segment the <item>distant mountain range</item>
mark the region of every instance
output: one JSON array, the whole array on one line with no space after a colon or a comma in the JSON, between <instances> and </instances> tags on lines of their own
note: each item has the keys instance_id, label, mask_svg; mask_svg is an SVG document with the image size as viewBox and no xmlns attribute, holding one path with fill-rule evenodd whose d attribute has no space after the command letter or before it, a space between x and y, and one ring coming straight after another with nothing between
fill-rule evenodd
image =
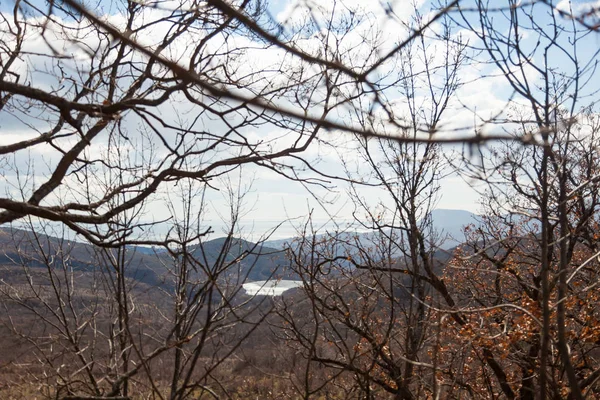
<instances>
[{"instance_id":1,"label":"distant mountain range","mask_svg":"<svg viewBox=\"0 0 600 400\"><path fill-rule=\"evenodd\" d=\"M224 277L234 277L238 282L267 280L273 278L294 279L298 277L286 267L290 264L283 250L294 238L268 241L258 245L248 241L234 238L227 242L226 238L218 238L200 243L190 249L195 259L210 268L216 265L230 265L224 273ZM102 257L98 249L91 245L79 242L66 240L42 234L35 235L29 231L4 228L0 228L0 265L12 274L19 274L18 266L24 264L30 267L45 268L49 262L60 266L61 260L68 260L70 267L83 273L97 271L99 267L110 268L108 259ZM169 286L172 279L170 269L174 262L170 254L162 248L130 247L126 253L126 277L135 281L152 286ZM477 216L464 210L434 210L432 214L433 227L440 235L443 249L450 249L460 243L463 236L462 229L466 224L477 223ZM366 232L345 232L333 237L366 247L375 241L374 233ZM47 259L41 256L40 249L46 255ZM322 233L331 237L335 233Z\"/></svg>"},{"instance_id":2,"label":"distant mountain range","mask_svg":"<svg viewBox=\"0 0 600 400\"><path fill-rule=\"evenodd\" d=\"M65 267L81 273L102 271L98 266L108 269L112 268L106 254L103 255L100 249L88 244L25 230L4 228L0 228L0 267L12 269L13 274L23 267L36 268L51 268L55 270ZM127 266L125 275L128 278L138 282L154 286L160 286L165 284L164 263L168 254L159 255L139 252L136 248L126 253L125 262Z\"/></svg>"},{"instance_id":3,"label":"distant mountain range","mask_svg":"<svg viewBox=\"0 0 600 400\"><path fill-rule=\"evenodd\" d=\"M62 268L66 262L70 268L81 273L100 271L104 268L111 270L110 259L105 251L88 244L24 230L4 228L0 228L0 267L11 269L10 276L16 275L22 266L33 268ZM193 257L201 264L211 269L218 265L228 266L223 276L234 274L244 280L264 280L272 278L283 278L292 279L296 275L285 272L284 268L287 262L283 251L234 238L226 243L226 238L219 238L198 244L189 249ZM163 248L154 248L139 246L129 246L125 255L126 277L138 282L154 286L168 286L172 280L171 267L175 262L170 254ZM202 268L196 268L197 274L201 274Z\"/></svg>"},{"instance_id":4,"label":"distant mountain range","mask_svg":"<svg viewBox=\"0 0 600 400\"><path fill-rule=\"evenodd\" d=\"M442 209L436 209L431 212L433 228L438 237L438 242L437 246L442 249L447 250L455 247L464 241L463 229L466 225L473 224L478 225L479 217L475 214L464 210ZM353 241L358 236L359 244L370 245L375 241L373 232L360 232L346 231L341 233L335 232L329 232L318 234L317 237L334 237L346 241L351 237ZM284 249L294 242L296 238L292 237L283 239L271 240L264 242L264 246L279 249Z\"/></svg>"}]
</instances>

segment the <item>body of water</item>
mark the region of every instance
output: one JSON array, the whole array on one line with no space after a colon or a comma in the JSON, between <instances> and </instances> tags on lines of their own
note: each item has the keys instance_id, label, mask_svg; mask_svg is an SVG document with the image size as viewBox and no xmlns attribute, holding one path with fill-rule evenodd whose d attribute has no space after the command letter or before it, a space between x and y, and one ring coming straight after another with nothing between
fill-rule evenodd
<instances>
[{"instance_id":1,"label":"body of water","mask_svg":"<svg viewBox=\"0 0 600 400\"><path fill-rule=\"evenodd\" d=\"M254 296L258 295L273 296L279 296L283 294L287 290L302 286L302 281L288 280L270 280L268 281L260 281L248 282L243 284L243 288L249 296Z\"/></svg>"}]
</instances>

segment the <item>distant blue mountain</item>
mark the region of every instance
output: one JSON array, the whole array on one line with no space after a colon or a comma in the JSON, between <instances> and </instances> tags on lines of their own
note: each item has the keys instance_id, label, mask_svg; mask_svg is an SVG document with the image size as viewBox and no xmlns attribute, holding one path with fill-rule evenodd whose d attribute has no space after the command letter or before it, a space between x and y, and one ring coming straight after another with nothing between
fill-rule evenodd
<instances>
[{"instance_id":1,"label":"distant blue mountain","mask_svg":"<svg viewBox=\"0 0 600 400\"><path fill-rule=\"evenodd\" d=\"M478 225L479 217L475 214L465 210L437 209L431 212L433 228L436 233L437 239L435 244L442 249L451 249L464 241L463 229L466 225L473 224ZM336 233L328 232L316 235L324 238L334 236L342 241L357 240L363 245L370 245L376 240L374 232L350 232ZM265 241L264 246L277 249L283 249L293 243L296 238L292 237L289 238Z\"/></svg>"},{"instance_id":2,"label":"distant blue mountain","mask_svg":"<svg viewBox=\"0 0 600 400\"><path fill-rule=\"evenodd\" d=\"M463 210L441 209L436 209L431 213L434 230L440 235L441 243L439 247L443 249L450 249L464 242L463 228L469 224L479 225L479 216L468 211Z\"/></svg>"}]
</instances>

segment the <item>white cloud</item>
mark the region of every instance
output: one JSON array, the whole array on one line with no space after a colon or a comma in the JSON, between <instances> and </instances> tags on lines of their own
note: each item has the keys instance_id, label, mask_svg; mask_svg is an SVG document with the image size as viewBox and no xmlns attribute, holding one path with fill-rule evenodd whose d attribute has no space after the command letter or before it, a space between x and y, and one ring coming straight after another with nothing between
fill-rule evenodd
<instances>
[{"instance_id":1,"label":"white cloud","mask_svg":"<svg viewBox=\"0 0 600 400\"><path fill-rule=\"evenodd\" d=\"M600 1L580 1L562 0L554 7L558 10L576 16L580 16L584 14L588 13L592 11L597 11L600 7Z\"/></svg>"}]
</instances>

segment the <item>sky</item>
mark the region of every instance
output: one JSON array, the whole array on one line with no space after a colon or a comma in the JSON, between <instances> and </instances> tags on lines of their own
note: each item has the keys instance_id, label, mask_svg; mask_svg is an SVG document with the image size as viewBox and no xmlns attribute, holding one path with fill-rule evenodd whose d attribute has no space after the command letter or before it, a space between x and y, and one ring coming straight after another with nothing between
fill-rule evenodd
<instances>
[{"instance_id":1,"label":"sky","mask_svg":"<svg viewBox=\"0 0 600 400\"><path fill-rule=\"evenodd\" d=\"M217 231L222 231L229 217L229 195L226 188L230 187L245 193L241 207L241 225L244 232L263 232L285 220L292 221L275 233L273 237L287 237L296 228L301 227L309 215L320 224L330 226L332 219L343 225L352 219L355 208L347 198L348 184L340 181L328 180L327 189L292 181L264 168L245 166L224 181L215 181L205 193L206 205L201 209L203 223L211 225ZM333 2L273 0L269 5L270 15L293 31L293 26L307 18L307 5L312 7L316 20L326 24L326 16L333 14L342 21L352 15L368 12L364 22L352 24L352 29L341 37L347 53L345 62L358 65L372 55L366 55L362 39L379 30L382 53L409 33L404 24L415 18L414 11L403 2L369 4L368 11L361 0L345 0L333 8ZM473 60L483 62L465 62L459 72L460 87L451 102L440 126L448 132L458 128L471 133L475 126L485 132L494 133L500 128L492 125L480 126L482 121L494 115L504 115L512 109L506 105L513 93L501 71L484 62L490 58L482 53L472 53ZM38 146L27 154L0 160L0 192L13 197L21 188L26 192L47 175L59 155L49 147ZM78 68L87 66L86 55L81 46L66 42L59 35L47 41L51 34L46 31L46 40L33 34L27 41L27 47L34 55L19 61L18 68L31 71L25 77L37 88L54 88L63 84L47 72L47 58L38 55L50 52L50 45L74 58L73 65ZM361 167L361 161L353 147L357 144L347 133L328 131L321 133L322 141L308 149L304 157L326 174L344 175L341 159ZM473 179L455 174L449 174L440 181L441 190L435 208L460 209L480 213L479 194L485 189ZM276 49L261 47L241 37L234 37L219 46L233 46L241 43L258 47L239 66L240 73L260 71L275 83L278 79L276 66L282 62L282 53ZM10 143L32 134L31 127L41 129L43 121L23 123L24 115L1 113L0 118L0 135L3 143ZM181 213L168 207L176 201L178 188L165 185L157 191L154 200L147 204L142 218L156 220L171 212ZM267 125L243 131L249 140L271 146L284 146L295 139L279 128ZM425 57L437 65L443 65L444 53L435 41L427 39L426 51L415 55L413 68L420 69ZM163 118L175 120L193 120L194 109L175 102L170 107L160 108ZM406 100L401 90L392 87L385 93L399 116L406 112ZM385 199L377 189L363 187L359 189L365 200L374 206ZM457 26L451 33L454 38L460 38L474 48L478 47L477 38L471 33ZM319 31L299 32L300 44L307 51L312 50ZM161 25L156 27L140 40L155 44L169 28ZM457 162L464 150L468 153L473 149L445 145L443 155ZM184 63L186 55L186 38L182 38L174 47L173 57ZM428 107L428 91L421 90L414 93L414 103L424 110ZM224 124L208 119L201 119L200 124L208 131L220 131ZM129 116L125 126L129 134L134 134L142 123L139 119ZM416 0L417 8L426 20L431 15L429 2ZM404 61L400 57L391 64L384 64L379 71L383 77ZM124 21L121 15L114 11L105 17L117 26ZM569 66L563 55L556 54L556 65L568 72ZM136 145L141 139L121 148L136 157ZM523 32L525 46L535 46L535 39ZM101 42L101 38L87 37L83 41L90 46ZM342 107L336 117L343 122L350 114ZM108 152L111 148L101 143L93 152ZM511 107L518 107L525 102L517 97L512 100ZM587 2L575 2L574 9L585 10ZM598 37L589 37L589 46L597 45ZM534 82L537 73L532 69L526 72ZM441 32L441 24L432 25L432 32ZM531 59L538 62L539 54L532 50ZM559 6L568 10L568 2L562 0ZM386 10L388 6L395 12L392 19ZM591 94L597 88L591 84L587 89ZM3 2L0 11L6 11L8 2ZM116 3L103 2L107 9ZM148 18L159 11L149 10ZM495 23L502 25L503 19L499 17ZM24 179L28 175L34 175L34 179ZM393 128L383 125L385 131Z\"/></svg>"}]
</instances>

